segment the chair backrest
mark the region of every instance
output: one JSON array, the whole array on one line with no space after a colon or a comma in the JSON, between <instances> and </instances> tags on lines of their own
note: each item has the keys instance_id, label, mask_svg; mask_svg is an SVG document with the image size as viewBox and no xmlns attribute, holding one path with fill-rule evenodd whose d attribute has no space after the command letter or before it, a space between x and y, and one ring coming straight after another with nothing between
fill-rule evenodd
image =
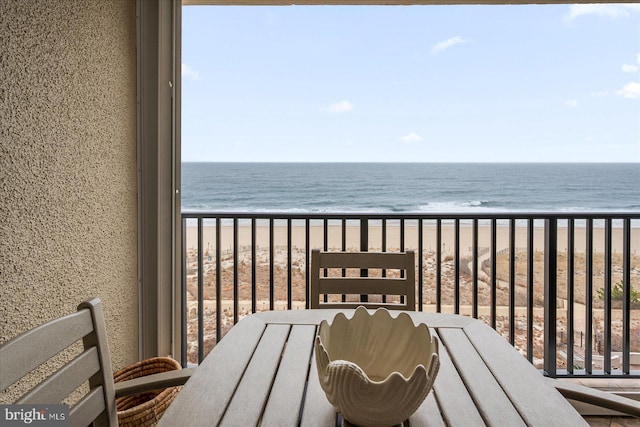
<instances>
[{"instance_id":1,"label":"chair backrest","mask_svg":"<svg viewBox=\"0 0 640 427\"><path fill-rule=\"evenodd\" d=\"M316 249L312 250L311 269L310 308L352 308L362 305L369 308L383 307L392 309L415 310L415 255L413 251L399 252L326 252ZM380 295L381 301L362 302L358 301L342 301L342 297L337 301L334 295ZM366 270L368 277L342 277L343 273L333 274L327 269L355 269ZM369 269L378 270L384 274L369 275ZM389 271L396 271L395 277L385 277ZM359 270L356 275L361 276Z\"/></svg>"},{"instance_id":2,"label":"chair backrest","mask_svg":"<svg viewBox=\"0 0 640 427\"><path fill-rule=\"evenodd\" d=\"M15 404L59 404L85 382L89 381L89 392L83 396L69 410L70 425L86 426L94 422L95 426L117 427L118 423L115 401L115 391L107 338L100 299L93 298L80 304L77 312L51 321L26 332L0 345L0 393L32 371L76 342L82 339L84 350L78 355L17 400Z\"/></svg>"}]
</instances>

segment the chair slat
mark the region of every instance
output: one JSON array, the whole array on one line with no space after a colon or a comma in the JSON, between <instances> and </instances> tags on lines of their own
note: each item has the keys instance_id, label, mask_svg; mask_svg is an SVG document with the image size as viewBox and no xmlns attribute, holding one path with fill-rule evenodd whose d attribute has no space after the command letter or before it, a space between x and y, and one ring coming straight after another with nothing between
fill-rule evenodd
<instances>
[{"instance_id":1,"label":"chair slat","mask_svg":"<svg viewBox=\"0 0 640 427\"><path fill-rule=\"evenodd\" d=\"M0 390L4 390L42 364L91 332L93 328L91 316L88 310L83 310L54 320L39 326L5 343L0 346L0 361L2 369L0 369Z\"/></svg>"},{"instance_id":2,"label":"chair slat","mask_svg":"<svg viewBox=\"0 0 640 427\"><path fill-rule=\"evenodd\" d=\"M84 352L48 378L22 397L15 403L24 404L55 404L59 403L68 396L81 385L90 377L100 370L100 366L97 349L93 347Z\"/></svg>"},{"instance_id":3,"label":"chair slat","mask_svg":"<svg viewBox=\"0 0 640 427\"><path fill-rule=\"evenodd\" d=\"M323 252L320 261L319 268L352 268L391 269L406 269L406 253L382 252Z\"/></svg>"},{"instance_id":4,"label":"chair slat","mask_svg":"<svg viewBox=\"0 0 640 427\"><path fill-rule=\"evenodd\" d=\"M102 387L97 387L86 395L75 405L69 410L69 423L70 427L86 427L99 417L99 416L106 408L103 391Z\"/></svg>"},{"instance_id":5,"label":"chair slat","mask_svg":"<svg viewBox=\"0 0 640 427\"><path fill-rule=\"evenodd\" d=\"M320 286L319 291L322 294L366 294L389 295L405 295L405 279L381 278L337 278L321 278L319 282Z\"/></svg>"},{"instance_id":6,"label":"chair slat","mask_svg":"<svg viewBox=\"0 0 640 427\"><path fill-rule=\"evenodd\" d=\"M326 309L334 309L343 310L347 307L354 307L363 306L368 309L373 309L382 308L394 310L407 310L406 304L396 303L376 303L368 302L364 303L360 302L349 302L345 303L341 302L330 302L326 303L320 302L315 308Z\"/></svg>"}]
</instances>

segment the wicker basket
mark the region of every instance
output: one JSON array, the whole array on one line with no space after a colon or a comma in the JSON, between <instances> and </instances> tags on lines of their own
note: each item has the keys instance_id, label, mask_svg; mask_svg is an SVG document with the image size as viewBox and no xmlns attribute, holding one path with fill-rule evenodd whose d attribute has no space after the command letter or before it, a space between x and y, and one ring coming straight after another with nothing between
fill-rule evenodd
<instances>
[{"instance_id":1,"label":"wicker basket","mask_svg":"<svg viewBox=\"0 0 640 427\"><path fill-rule=\"evenodd\" d=\"M182 387L171 387L161 390L141 393L116 399L116 403L119 427L155 426ZM180 363L168 357L153 357L130 365L114 373L114 382L124 381L158 373L181 369Z\"/></svg>"}]
</instances>

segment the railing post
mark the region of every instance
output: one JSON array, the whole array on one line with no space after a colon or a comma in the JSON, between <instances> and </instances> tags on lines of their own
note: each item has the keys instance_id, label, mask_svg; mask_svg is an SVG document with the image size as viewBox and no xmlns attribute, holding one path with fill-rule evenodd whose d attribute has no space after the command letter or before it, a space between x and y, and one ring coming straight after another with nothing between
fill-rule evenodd
<instances>
[{"instance_id":1,"label":"railing post","mask_svg":"<svg viewBox=\"0 0 640 427\"><path fill-rule=\"evenodd\" d=\"M368 241L368 219L364 218L360 218L360 250L367 253L369 244ZM363 277L368 277L368 269L361 269L360 276ZM368 295L360 295L360 301L364 303L368 302Z\"/></svg>"},{"instance_id":2,"label":"railing post","mask_svg":"<svg viewBox=\"0 0 640 427\"><path fill-rule=\"evenodd\" d=\"M188 360L187 346L188 344L187 337L188 333L187 326L187 248L187 219L181 217L181 224L182 228L181 237L181 298L180 304L181 308L180 314L181 322L181 350L180 361L183 368L187 368Z\"/></svg>"},{"instance_id":3,"label":"railing post","mask_svg":"<svg viewBox=\"0 0 640 427\"><path fill-rule=\"evenodd\" d=\"M622 343L623 351L622 372L627 376L630 372L630 363L631 341L630 331L631 313L631 237L631 222L630 218L625 218L623 224L623 305L622 309L623 323Z\"/></svg>"},{"instance_id":4,"label":"railing post","mask_svg":"<svg viewBox=\"0 0 640 427\"><path fill-rule=\"evenodd\" d=\"M556 275L557 269L557 219L548 217L545 221L544 260L544 371L547 376L554 378L556 377L556 332L557 312L557 279Z\"/></svg>"},{"instance_id":5,"label":"railing post","mask_svg":"<svg viewBox=\"0 0 640 427\"><path fill-rule=\"evenodd\" d=\"M198 308L198 364L201 363L205 356L204 351L204 305L203 256L203 218L199 217L197 221L197 248L198 246L197 270Z\"/></svg>"}]
</instances>

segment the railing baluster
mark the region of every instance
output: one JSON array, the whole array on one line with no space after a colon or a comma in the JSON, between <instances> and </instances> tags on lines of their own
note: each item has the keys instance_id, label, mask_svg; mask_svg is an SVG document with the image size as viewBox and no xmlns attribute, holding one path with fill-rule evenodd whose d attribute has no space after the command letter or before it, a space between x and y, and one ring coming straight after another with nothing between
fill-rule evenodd
<instances>
[{"instance_id":1,"label":"railing baluster","mask_svg":"<svg viewBox=\"0 0 640 427\"><path fill-rule=\"evenodd\" d=\"M556 377L556 358L557 316L557 220L556 218L549 218L545 220L545 260L544 297L545 301L544 310L544 370L547 375L553 378Z\"/></svg>"},{"instance_id":2,"label":"railing baluster","mask_svg":"<svg viewBox=\"0 0 640 427\"><path fill-rule=\"evenodd\" d=\"M274 310L275 300L274 269L275 260L274 239L274 218L270 218L269 221L269 257L270 261L269 268L269 310Z\"/></svg>"},{"instance_id":3,"label":"railing baluster","mask_svg":"<svg viewBox=\"0 0 640 427\"><path fill-rule=\"evenodd\" d=\"M197 221L197 245L198 249L197 268L197 272L198 278L197 282L198 296L198 363L201 363L204 358L204 306L203 270L203 218L199 217Z\"/></svg>"},{"instance_id":4,"label":"railing baluster","mask_svg":"<svg viewBox=\"0 0 640 427\"><path fill-rule=\"evenodd\" d=\"M369 220L364 218L360 220L360 250L366 253L369 249ZM368 269L360 269L360 277L368 277ZM360 295L360 301L364 303L368 302L368 295Z\"/></svg>"},{"instance_id":5,"label":"railing baluster","mask_svg":"<svg viewBox=\"0 0 640 427\"><path fill-rule=\"evenodd\" d=\"M217 217L215 218L216 230L216 342L219 342L221 338L221 327L222 305L222 296L221 273L222 266L221 259L221 218Z\"/></svg>"},{"instance_id":6,"label":"railing baluster","mask_svg":"<svg viewBox=\"0 0 640 427\"><path fill-rule=\"evenodd\" d=\"M256 218L251 218L251 240L252 244L251 251L251 312L254 313L256 312L257 301L256 294L257 290L256 283L256 276L257 272L256 267Z\"/></svg>"},{"instance_id":7,"label":"railing baluster","mask_svg":"<svg viewBox=\"0 0 640 427\"><path fill-rule=\"evenodd\" d=\"M342 220L342 251L346 251L347 247L346 245L347 225L347 221L344 217ZM341 273L342 277L346 277L346 270L347 269L343 268ZM346 302L346 295L342 293L341 300L342 302ZM325 300L323 301L327 302L327 296L325 293Z\"/></svg>"},{"instance_id":8,"label":"railing baluster","mask_svg":"<svg viewBox=\"0 0 640 427\"><path fill-rule=\"evenodd\" d=\"M328 220L326 217L323 221L323 249L324 251L328 251L328 237L329 227ZM323 301L325 302L329 302L327 301L328 297L327 294L323 294ZM324 276L327 276L328 269L325 268L324 270L323 268Z\"/></svg>"},{"instance_id":9,"label":"railing baluster","mask_svg":"<svg viewBox=\"0 0 640 427\"><path fill-rule=\"evenodd\" d=\"M234 306L233 320L234 326L238 321L239 304L238 271L238 262L239 260L238 255L239 249L238 236L239 232L238 227L238 222L239 220L236 216L233 220L233 308Z\"/></svg>"},{"instance_id":10,"label":"railing baluster","mask_svg":"<svg viewBox=\"0 0 640 427\"><path fill-rule=\"evenodd\" d=\"M534 322L534 227L535 223L533 218L529 218L527 226L527 358L529 362L533 362L534 344L533 340Z\"/></svg>"},{"instance_id":11,"label":"railing baluster","mask_svg":"<svg viewBox=\"0 0 640 427\"><path fill-rule=\"evenodd\" d=\"M516 303L515 296L515 268L516 264L515 243L515 218L511 218L509 224L509 258L510 262L509 271L509 341L511 345L514 345L515 339L515 307Z\"/></svg>"},{"instance_id":12,"label":"railing baluster","mask_svg":"<svg viewBox=\"0 0 640 427\"><path fill-rule=\"evenodd\" d=\"M479 278L478 271L478 219L474 217L473 222L472 240L473 250L473 257L472 255L473 263L472 274L473 278L472 289L473 287L472 304L473 306L472 311L472 315L474 318L478 318L478 297L479 289L478 282Z\"/></svg>"},{"instance_id":13,"label":"railing baluster","mask_svg":"<svg viewBox=\"0 0 640 427\"><path fill-rule=\"evenodd\" d=\"M328 242L329 226L328 219L324 217L323 222L323 250L326 251L328 250Z\"/></svg>"},{"instance_id":14,"label":"railing baluster","mask_svg":"<svg viewBox=\"0 0 640 427\"><path fill-rule=\"evenodd\" d=\"M567 342L566 346L567 362L567 371L569 374L573 374L574 356L574 261L575 240L574 237L574 218L569 218L567 226L567 309Z\"/></svg>"},{"instance_id":15,"label":"railing baluster","mask_svg":"<svg viewBox=\"0 0 640 427\"><path fill-rule=\"evenodd\" d=\"M623 222L623 309L623 322L622 343L623 361L622 365L623 373L627 375L630 373L630 353L631 349L630 345L631 303L631 219L625 218Z\"/></svg>"},{"instance_id":16,"label":"railing baluster","mask_svg":"<svg viewBox=\"0 0 640 427\"><path fill-rule=\"evenodd\" d=\"M586 228L586 257L585 262L586 266L585 291L586 298L585 305L586 312L585 319L585 371L588 375L592 374L593 336L593 219L588 217Z\"/></svg>"},{"instance_id":17,"label":"railing baluster","mask_svg":"<svg viewBox=\"0 0 640 427\"><path fill-rule=\"evenodd\" d=\"M441 219L437 219L436 228L436 312L440 313L442 310L442 280L441 276L442 272L442 265L441 267L442 258L441 254L442 248L442 223Z\"/></svg>"},{"instance_id":18,"label":"railing baluster","mask_svg":"<svg viewBox=\"0 0 640 427\"><path fill-rule=\"evenodd\" d=\"M290 217L287 220L287 282L287 309L291 311L292 305L292 221Z\"/></svg>"},{"instance_id":19,"label":"railing baluster","mask_svg":"<svg viewBox=\"0 0 640 427\"><path fill-rule=\"evenodd\" d=\"M310 258L311 254L310 241L310 219L306 217L305 222L305 284L305 308L310 310L310 288Z\"/></svg>"},{"instance_id":20,"label":"railing baluster","mask_svg":"<svg viewBox=\"0 0 640 427\"><path fill-rule=\"evenodd\" d=\"M385 218L386 219L382 219L381 234L381 251L386 253L387 249L387 219Z\"/></svg>"},{"instance_id":21,"label":"railing baluster","mask_svg":"<svg viewBox=\"0 0 640 427\"><path fill-rule=\"evenodd\" d=\"M460 264L459 260L460 256L460 221L458 217L454 221L454 314L460 314Z\"/></svg>"},{"instance_id":22,"label":"railing baluster","mask_svg":"<svg viewBox=\"0 0 640 427\"><path fill-rule=\"evenodd\" d=\"M605 247L604 254L605 258L604 263L604 292L605 296L604 305L604 341L605 345L604 350L604 368L605 374L611 374L611 329L612 307L611 301L612 279L611 259L612 261L612 239L611 232L612 222L610 218L605 218Z\"/></svg>"},{"instance_id":23,"label":"railing baluster","mask_svg":"<svg viewBox=\"0 0 640 427\"><path fill-rule=\"evenodd\" d=\"M423 269L423 248L424 244L423 227L423 220L419 218L418 223L418 247L416 253L417 258L418 256L418 278L417 282L418 296L418 311L423 311L423 302L424 298L423 293L423 284L424 280Z\"/></svg>"},{"instance_id":24,"label":"railing baluster","mask_svg":"<svg viewBox=\"0 0 640 427\"><path fill-rule=\"evenodd\" d=\"M381 229L381 252L387 252L387 220L383 218ZM381 276L387 278L386 269L382 269ZM382 303L387 303L387 295L382 295ZM404 296L401 297L400 303L404 303ZM401 271L401 277L403 277L403 271Z\"/></svg>"},{"instance_id":25,"label":"railing baluster","mask_svg":"<svg viewBox=\"0 0 640 427\"><path fill-rule=\"evenodd\" d=\"M187 367L188 360L187 347L188 340L187 339L188 332L187 323L188 322L187 313L188 308L187 305L187 218L181 218L181 299L181 311L180 315L181 323L181 350L180 357L181 365L183 368Z\"/></svg>"},{"instance_id":26,"label":"railing baluster","mask_svg":"<svg viewBox=\"0 0 640 427\"><path fill-rule=\"evenodd\" d=\"M496 329L497 305L497 257L497 219L492 217L491 222L491 292L491 296L490 300L491 308L491 317L490 321L492 329Z\"/></svg>"}]
</instances>

